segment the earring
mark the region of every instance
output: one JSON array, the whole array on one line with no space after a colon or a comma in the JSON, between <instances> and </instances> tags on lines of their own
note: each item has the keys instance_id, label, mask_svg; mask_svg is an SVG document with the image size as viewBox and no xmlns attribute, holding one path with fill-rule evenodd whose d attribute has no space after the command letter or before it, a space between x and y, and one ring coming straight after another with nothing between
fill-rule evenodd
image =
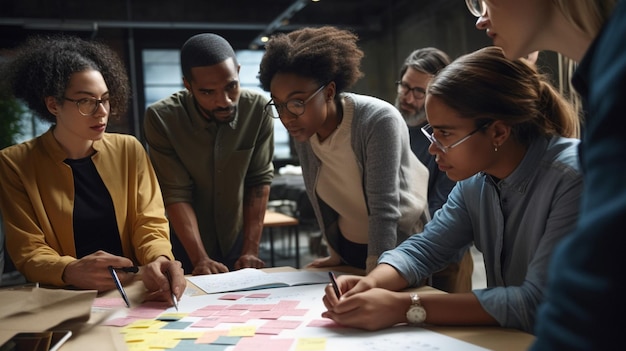
<instances>
[{"instance_id":1,"label":"earring","mask_svg":"<svg viewBox=\"0 0 626 351\"><path fill-rule=\"evenodd\" d=\"M494 144L494 151L497 152L498 150L498 145L496 144Z\"/></svg>"}]
</instances>

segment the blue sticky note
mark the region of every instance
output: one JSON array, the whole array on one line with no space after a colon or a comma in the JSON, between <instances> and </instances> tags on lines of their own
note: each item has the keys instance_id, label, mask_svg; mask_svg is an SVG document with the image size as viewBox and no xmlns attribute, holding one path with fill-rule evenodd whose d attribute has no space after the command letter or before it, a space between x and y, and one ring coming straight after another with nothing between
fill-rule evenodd
<instances>
[{"instance_id":1,"label":"blue sticky note","mask_svg":"<svg viewBox=\"0 0 626 351\"><path fill-rule=\"evenodd\" d=\"M220 336L210 344L227 345L236 345L239 341L242 338L238 336Z\"/></svg>"},{"instance_id":2,"label":"blue sticky note","mask_svg":"<svg viewBox=\"0 0 626 351\"><path fill-rule=\"evenodd\" d=\"M163 326L161 329L176 329L178 330L187 328L187 327L193 323L194 322L184 322L176 321L174 322L170 322Z\"/></svg>"},{"instance_id":3,"label":"blue sticky note","mask_svg":"<svg viewBox=\"0 0 626 351\"><path fill-rule=\"evenodd\" d=\"M205 344L198 344L193 340L186 339L179 342L175 348L169 349L172 351L224 351L232 345L227 345Z\"/></svg>"}]
</instances>

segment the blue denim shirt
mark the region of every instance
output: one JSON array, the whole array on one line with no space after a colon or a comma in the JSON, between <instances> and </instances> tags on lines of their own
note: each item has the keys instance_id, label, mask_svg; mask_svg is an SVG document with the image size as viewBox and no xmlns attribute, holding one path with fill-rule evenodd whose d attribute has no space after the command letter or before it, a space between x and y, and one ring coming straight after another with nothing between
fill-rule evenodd
<instances>
[{"instance_id":1,"label":"blue denim shirt","mask_svg":"<svg viewBox=\"0 0 626 351\"><path fill-rule=\"evenodd\" d=\"M549 259L556 244L574 228L578 216L580 195L582 190L582 176L580 172L577 153L578 140L554 137L550 139L540 138L532 143L518 167L506 178L496 182L488 174L480 173L458 183L452 191L445 205L425 227L423 233L412 236L395 249L385 252L378 261L393 266L413 286L417 285L422 279L444 267L456 257L459 251L474 243L484 257L487 281L487 288L473 291L484 309L504 327L516 328L529 332L533 331L536 308L542 300L546 284Z\"/></svg>"}]
</instances>

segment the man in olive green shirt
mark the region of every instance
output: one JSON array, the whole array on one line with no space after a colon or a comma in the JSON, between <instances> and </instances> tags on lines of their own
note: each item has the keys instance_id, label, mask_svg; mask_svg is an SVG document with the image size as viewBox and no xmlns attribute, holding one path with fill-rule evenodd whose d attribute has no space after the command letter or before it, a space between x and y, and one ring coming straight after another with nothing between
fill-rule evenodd
<instances>
[{"instance_id":1,"label":"man in olive green shirt","mask_svg":"<svg viewBox=\"0 0 626 351\"><path fill-rule=\"evenodd\" d=\"M172 238L176 258L183 262L185 273L200 274L218 273L241 268L262 268L265 264L258 256L264 216L269 195L269 189L273 176L273 119L263 112L267 100L262 94L239 88L239 67L233 49L225 39L214 34L199 34L190 38L181 49L181 62L185 90L176 93L149 106L146 112L144 126L149 153L159 180L173 233Z\"/></svg>"}]
</instances>

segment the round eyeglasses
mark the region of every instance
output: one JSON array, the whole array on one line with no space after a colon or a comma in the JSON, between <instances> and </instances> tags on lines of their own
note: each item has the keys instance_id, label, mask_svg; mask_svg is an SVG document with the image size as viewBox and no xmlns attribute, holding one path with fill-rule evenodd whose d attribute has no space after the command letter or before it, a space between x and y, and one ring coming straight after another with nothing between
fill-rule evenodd
<instances>
[{"instance_id":1,"label":"round eyeglasses","mask_svg":"<svg viewBox=\"0 0 626 351\"><path fill-rule=\"evenodd\" d=\"M405 95L409 93L410 92L415 99L418 100L425 98L426 94L425 90L419 87L411 87L407 84L401 81L396 81L397 88L397 92L403 95Z\"/></svg>"},{"instance_id":2,"label":"round eyeglasses","mask_svg":"<svg viewBox=\"0 0 626 351\"><path fill-rule=\"evenodd\" d=\"M466 4L471 14L477 17L484 17L487 11L487 6L485 2L486 1L476 0L465 0Z\"/></svg>"},{"instance_id":3,"label":"round eyeglasses","mask_svg":"<svg viewBox=\"0 0 626 351\"><path fill-rule=\"evenodd\" d=\"M64 97L65 100L72 102L74 102L77 106L79 113L84 116L91 116L96 113L98 109L100 104L104 107L108 114L110 110L110 102L109 98L101 99L92 98L72 99Z\"/></svg>"},{"instance_id":4,"label":"round eyeglasses","mask_svg":"<svg viewBox=\"0 0 626 351\"><path fill-rule=\"evenodd\" d=\"M326 87L326 83L320 87L305 100L296 99L292 99L282 104L277 104L273 102L273 99L268 102L265 107L265 112L272 117L277 119L280 118L284 108L285 109L296 118L304 114L305 110L305 105L314 97Z\"/></svg>"},{"instance_id":5,"label":"round eyeglasses","mask_svg":"<svg viewBox=\"0 0 626 351\"><path fill-rule=\"evenodd\" d=\"M428 140L444 153L446 153L451 149L461 144L467 140L473 135L490 124L491 120L482 124L477 128L464 137L448 146L445 146L434 137L434 131L432 127L428 124L421 128L422 133L425 135Z\"/></svg>"}]
</instances>

